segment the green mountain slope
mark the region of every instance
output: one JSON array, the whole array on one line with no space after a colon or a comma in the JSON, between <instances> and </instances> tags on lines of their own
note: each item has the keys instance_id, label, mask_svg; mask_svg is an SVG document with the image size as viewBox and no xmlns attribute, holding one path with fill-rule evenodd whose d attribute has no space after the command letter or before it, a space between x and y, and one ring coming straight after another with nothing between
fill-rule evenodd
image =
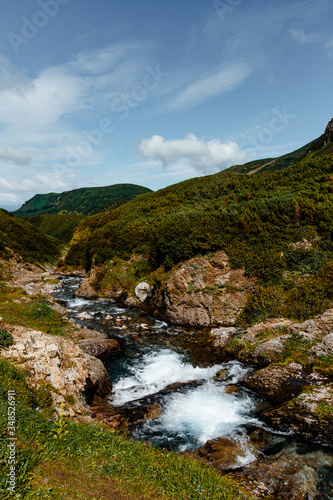
<instances>
[{"instance_id":1,"label":"green mountain slope","mask_svg":"<svg viewBox=\"0 0 333 500\"><path fill-rule=\"evenodd\" d=\"M161 290L171 268L181 262L196 256L223 250L229 255L231 266L235 269L244 268L248 276L257 278L256 292L249 298L247 307L240 319L248 324L254 321L261 321L268 317L290 317L298 319L306 319L333 306L333 154L309 157L285 169L251 176L230 172L222 172L214 175L192 179L158 191L141 196L110 212L85 218L75 233L65 260L64 266L90 268L93 263L100 266L98 279L93 286L103 286L112 269L119 262L119 270L124 268L121 260L128 260L135 254L140 254L142 259L132 259L134 284L143 279L154 285L155 290ZM129 274L126 281L132 286Z\"/></svg>"},{"instance_id":2,"label":"green mountain slope","mask_svg":"<svg viewBox=\"0 0 333 500\"><path fill-rule=\"evenodd\" d=\"M23 218L32 224L45 234L60 241L68 244L72 237L75 230L79 224L82 219L87 216L79 214L67 213L65 214L47 214L26 216Z\"/></svg>"},{"instance_id":3,"label":"green mountain slope","mask_svg":"<svg viewBox=\"0 0 333 500\"><path fill-rule=\"evenodd\" d=\"M111 212L90 217L82 221L68 256L68 263L90 266L84 259L94 258L100 263L116 255L120 256L145 250L149 253L150 259L155 265L166 264L171 265L201 253L212 251L221 248L226 249L241 264L253 267L254 249L261 255L264 247L272 249L270 254L274 256L274 250L281 252L288 242L297 241L307 234L315 234L319 231L329 233L331 223L333 232L333 176L332 155L307 159L285 170L253 176L246 176L229 172L224 172L209 176L195 178L137 198Z\"/></svg>"},{"instance_id":4,"label":"green mountain slope","mask_svg":"<svg viewBox=\"0 0 333 500\"><path fill-rule=\"evenodd\" d=\"M21 216L25 216L47 214L72 213L87 215L112 208L141 194L152 191L150 189L140 186L132 184L116 184L111 186L101 187L82 188L60 193L38 194L26 202L21 208L14 212L15 215Z\"/></svg>"},{"instance_id":5,"label":"green mountain slope","mask_svg":"<svg viewBox=\"0 0 333 500\"><path fill-rule=\"evenodd\" d=\"M0 257L6 259L10 258L14 254L21 257L24 261L41 263L46 262L53 262L58 258L60 253L59 244L54 240L45 235L34 226L28 222L4 210L0 209Z\"/></svg>"},{"instance_id":6,"label":"green mountain slope","mask_svg":"<svg viewBox=\"0 0 333 500\"><path fill-rule=\"evenodd\" d=\"M314 157L333 153L333 131L330 126L332 122L330 122L327 127L323 135L300 148L292 152L277 158L270 158L257 160L246 163L243 165L236 165L231 167L226 171L248 174L250 175L269 171L271 172L284 169L307 157Z\"/></svg>"}]
</instances>

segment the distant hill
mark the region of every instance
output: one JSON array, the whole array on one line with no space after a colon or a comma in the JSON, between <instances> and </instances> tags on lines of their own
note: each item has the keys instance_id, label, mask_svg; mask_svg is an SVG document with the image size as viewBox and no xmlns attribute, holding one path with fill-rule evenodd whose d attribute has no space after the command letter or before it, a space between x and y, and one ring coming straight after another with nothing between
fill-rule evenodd
<instances>
[{"instance_id":1,"label":"distant hill","mask_svg":"<svg viewBox=\"0 0 333 500\"><path fill-rule=\"evenodd\" d=\"M42 194L38 194L26 202L17 210L13 213L18 216L27 216L49 214L64 214L73 213L83 215L89 215L117 207L122 203L132 199L138 195L152 191L148 188L132 184L116 184L111 186L82 188L64 192L59 194L55 193Z\"/></svg>"},{"instance_id":2,"label":"distant hill","mask_svg":"<svg viewBox=\"0 0 333 500\"><path fill-rule=\"evenodd\" d=\"M15 216L7 211L0 209L0 258L8 259L14 256L23 258L22 260L33 263L53 262L56 261L60 253L59 243L44 234L31 224L25 220Z\"/></svg>"},{"instance_id":3,"label":"distant hill","mask_svg":"<svg viewBox=\"0 0 333 500\"><path fill-rule=\"evenodd\" d=\"M272 172L284 169L307 157L314 157L333 153L333 120L331 120L327 126L324 134L323 135L300 148L292 152L277 158L269 158L252 161L241 165L234 165L225 171L236 172L250 175L265 172Z\"/></svg>"}]
</instances>

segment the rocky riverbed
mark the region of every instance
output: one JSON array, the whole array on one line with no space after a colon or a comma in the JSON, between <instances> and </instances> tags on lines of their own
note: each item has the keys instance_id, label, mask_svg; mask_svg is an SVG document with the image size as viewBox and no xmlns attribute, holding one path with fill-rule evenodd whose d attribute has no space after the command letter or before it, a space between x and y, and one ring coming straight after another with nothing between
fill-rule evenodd
<instances>
[{"instance_id":1,"label":"rocky riverbed","mask_svg":"<svg viewBox=\"0 0 333 500\"><path fill-rule=\"evenodd\" d=\"M14 274L15 285L23 286L30 293L53 294L54 307L78 327L70 340L8 325L16 342L5 354L29 370L33 383L48 382L54 387L53 400L56 408L67 408L67 414L86 421L102 420L111 427L133 435L138 439L153 441L158 446L170 447L209 463L235 478L259 498L311 499L331 499L333 487L332 418L332 376L331 371L333 310L300 324L283 319L272 320L242 331L231 325L195 329L173 326L145 315L137 310L124 307L109 299L88 300L74 297L82 277L76 276L67 278L44 271L43 280L37 270ZM57 283L49 284L55 278L66 284L57 292ZM160 376L163 366L171 366L170 373ZM171 427L179 424L178 430Z\"/></svg>"}]
</instances>

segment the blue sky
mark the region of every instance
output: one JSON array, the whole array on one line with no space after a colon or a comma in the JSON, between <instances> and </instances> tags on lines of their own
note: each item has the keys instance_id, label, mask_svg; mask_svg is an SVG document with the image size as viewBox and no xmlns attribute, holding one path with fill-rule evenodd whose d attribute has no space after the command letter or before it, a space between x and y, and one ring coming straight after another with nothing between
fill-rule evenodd
<instances>
[{"instance_id":1,"label":"blue sky","mask_svg":"<svg viewBox=\"0 0 333 500\"><path fill-rule=\"evenodd\" d=\"M143 185L155 190L192 177L213 173L232 165L258 158L278 156L298 148L322 134L327 123L333 116L332 90L333 72L333 2L329 0L94 0L2 0L0 11L0 207L15 209L36 193L59 192L85 186L97 186L128 182Z\"/></svg>"}]
</instances>

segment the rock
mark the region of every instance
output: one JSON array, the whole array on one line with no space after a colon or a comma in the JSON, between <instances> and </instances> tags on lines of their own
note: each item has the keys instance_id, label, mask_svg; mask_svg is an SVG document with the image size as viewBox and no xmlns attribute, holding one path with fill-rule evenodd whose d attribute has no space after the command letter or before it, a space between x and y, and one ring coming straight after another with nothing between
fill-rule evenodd
<instances>
[{"instance_id":1,"label":"rock","mask_svg":"<svg viewBox=\"0 0 333 500\"><path fill-rule=\"evenodd\" d=\"M79 288L76 293L76 296L88 299L94 299L98 297L98 293L93 285L96 281L98 278L98 274L99 270L97 267L93 267L90 271L89 276L85 277L80 284Z\"/></svg>"},{"instance_id":2,"label":"rock","mask_svg":"<svg viewBox=\"0 0 333 500\"><path fill-rule=\"evenodd\" d=\"M320 343L319 343L310 349L310 352L314 353L317 356L325 355L329 355L332 356L333 354L333 333L330 334L325 336Z\"/></svg>"},{"instance_id":3,"label":"rock","mask_svg":"<svg viewBox=\"0 0 333 500\"><path fill-rule=\"evenodd\" d=\"M85 311L82 312L76 315L76 318L82 320L89 320L93 318L93 316Z\"/></svg>"},{"instance_id":4,"label":"rock","mask_svg":"<svg viewBox=\"0 0 333 500\"><path fill-rule=\"evenodd\" d=\"M281 335L283 336L276 337L266 341L257 346L249 358L254 361L261 364L268 364L277 360L279 356L285 349L284 343L289 337L289 335Z\"/></svg>"},{"instance_id":5,"label":"rock","mask_svg":"<svg viewBox=\"0 0 333 500\"><path fill-rule=\"evenodd\" d=\"M244 382L246 386L252 389L262 396L269 399L274 402L279 403L285 402L298 395L302 390L304 381L302 364L292 363L290 365L286 366L271 365L256 372L245 380Z\"/></svg>"},{"instance_id":6,"label":"rock","mask_svg":"<svg viewBox=\"0 0 333 500\"><path fill-rule=\"evenodd\" d=\"M77 344L87 355L93 356L99 359L105 359L115 355L119 354L120 350L120 346L118 342L114 339L88 339L86 340L78 341Z\"/></svg>"},{"instance_id":7,"label":"rock","mask_svg":"<svg viewBox=\"0 0 333 500\"><path fill-rule=\"evenodd\" d=\"M196 452L199 458L203 458L210 464L219 469L226 470L236 468L241 466L245 463L256 458L249 451L246 440L242 439L238 441L220 437L206 442L204 446L200 448Z\"/></svg>"},{"instance_id":8,"label":"rock","mask_svg":"<svg viewBox=\"0 0 333 500\"><path fill-rule=\"evenodd\" d=\"M87 403L90 404L94 398L95 394L99 396L104 397L108 396L111 392L111 388L112 388L109 376L103 364L100 360L93 357L89 355L90 359L89 373L85 383L84 392Z\"/></svg>"},{"instance_id":9,"label":"rock","mask_svg":"<svg viewBox=\"0 0 333 500\"><path fill-rule=\"evenodd\" d=\"M136 297L128 296L124 302L125 306L130 307L138 307L140 304L140 302Z\"/></svg>"},{"instance_id":10,"label":"rock","mask_svg":"<svg viewBox=\"0 0 333 500\"><path fill-rule=\"evenodd\" d=\"M300 394L290 402L288 402L278 408L266 410L261 414L261 418L270 426L284 432L288 432L292 431L305 439L313 441L319 441L324 444L332 446L333 442L333 385L327 381L326 385L323 385L324 381L322 377L317 378L311 376L310 382L314 383L312 390Z\"/></svg>"},{"instance_id":11,"label":"rock","mask_svg":"<svg viewBox=\"0 0 333 500\"><path fill-rule=\"evenodd\" d=\"M318 498L331 498L328 496L332 491L333 484L330 485L330 476L329 471L333 464L333 459L332 455L327 454L320 450L309 451L304 445L290 445L272 457L261 457L256 461L244 467L241 471L231 472L230 477L251 491L251 494L262 495L269 495L264 498L278 498L286 500L306 500Z\"/></svg>"},{"instance_id":12,"label":"rock","mask_svg":"<svg viewBox=\"0 0 333 500\"><path fill-rule=\"evenodd\" d=\"M75 415L90 414L89 402L95 394L108 395L111 390L110 378L102 362L95 358L85 353L71 341L60 337L49 335L23 327L17 326L9 328L14 340L14 344L1 352L1 356L12 360L28 371L32 384L49 383L54 389L51 393L55 405L65 403L64 411L66 415L71 415L74 410ZM71 395L74 400L73 404L66 403L66 395Z\"/></svg>"},{"instance_id":13,"label":"rock","mask_svg":"<svg viewBox=\"0 0 333 500\"><path fill-rule=\"evenodd\" d=\"M215 328L210 331L210 335L214 337L213 343L214 347L219 348L223 348L236 331L236 328L232 327L227 328L225 327L221 327L219 328Z\"/></svg>"},{"instance_id":14,"label":"rock","mask_svg":"<svg viewBox=\"0 0 333 500\"><path fill-rule=\"evenodd\" d=\"M332 131L333 133L333 119L331 119L328 123L325 130L325 135L327 135L331 133Z\"/></svg>"},{"instance_id":15,"label":"rock","mask_svg":"<svg viewBox=\"0 0 333 500\"><path fill-rule=\"evenodd\" d=\"M207 257L195 258L186 261L172 273L166 284L165 291L165 312L168 319L171 323L187 326L213 327L215 326L232 327L245 305L249 292L253 289L254 283L253 279L246 278L244 270L232 270L229 265L227 255L223 252L217 252L211 259Z\"/></svg>"},{"instance_id":16,"label":"rock","mask_svg":"<svg viewBox=\"0 0 333 500\"><path fill-rule=\"evenodd\" d=\"M220 369L213 378L213 380L218 381L222 381L226 379L228 374L228 370L226 369Z\"/></svg>"},{"instance_id":17,"label":"rock","mask_svg":"<svg viewBox=\"0 0 333 500\"><path fill-rule=\"evenodd\" d=\"M142 303L144 302L152 296L153 292L153 286L152 286L145 282L141 282L136 286L135 291L135 295Z\"/></svg>"}]
</instances>

